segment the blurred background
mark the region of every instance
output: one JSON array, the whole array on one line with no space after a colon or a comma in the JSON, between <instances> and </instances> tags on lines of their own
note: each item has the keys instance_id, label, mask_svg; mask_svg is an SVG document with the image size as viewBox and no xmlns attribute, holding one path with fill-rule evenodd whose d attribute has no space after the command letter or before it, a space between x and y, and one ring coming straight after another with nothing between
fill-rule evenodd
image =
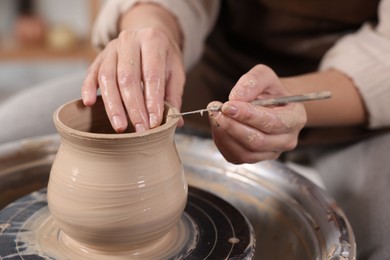
<instances>
[{"instance_id":1,"label":"blurred background","mask_svg":"<svg viewBox=\"0 0 390 260\"><path fill-rule=\"evenodd\" d=\"M69 0L65 1L59 0L0 0L0 102L19 91L45 81L70 74L81 70L85 71L96 54L90 43L90 33L96 16L103 0Z\"/></svg>"}]
</instances>

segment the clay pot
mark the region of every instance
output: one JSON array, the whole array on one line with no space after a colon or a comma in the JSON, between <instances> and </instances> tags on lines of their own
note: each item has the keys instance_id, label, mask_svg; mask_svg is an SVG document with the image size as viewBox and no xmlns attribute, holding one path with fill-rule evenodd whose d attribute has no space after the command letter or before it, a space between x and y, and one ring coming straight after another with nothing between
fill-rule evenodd
<instances>
[{"instance_id":1,"label":"clay pot","mask_svg":"<svg viewBox=\"0 0 390 260\"><path fill-rule=\"evenodd\" d=\"M170 231L177 223L185 207L188 187L184 176L182 164L177 152L174 140L174 134L178 119L170 117L159 127L140 133L130 133L116 134L112 129L104 109L103 100L99 97L97 103L92 107L85 107L80 100L72 101L58 108L54 114L54 122L61 137L61 144L51 169L48 187L48 206L53 216L63 232L74 240L91 248L112 251L139 247L162 237ZM171 114L178 111L166 104L164 113Z\"/></svg>"},{"instance_id":2,"label":"clay pot","mask_svg":"<svg viewBox=\"0 0 390 260\"><path fill-rule=\"evenodd\" d=\"M16 19L14 31L15 33L15 37L18 43L25 47L32 46L38 46L43 45L46 31L46 26L44 22L40 17L33 15L22 15Z\"/></svg>"}]
</instances>

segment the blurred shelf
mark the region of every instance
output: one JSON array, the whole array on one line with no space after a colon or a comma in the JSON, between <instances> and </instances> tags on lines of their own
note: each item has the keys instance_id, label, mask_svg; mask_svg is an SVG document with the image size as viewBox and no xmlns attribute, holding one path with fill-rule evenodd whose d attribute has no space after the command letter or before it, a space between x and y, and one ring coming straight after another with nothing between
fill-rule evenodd
<instances>
[{"instance_id":1,"label":"blurred shelf","mask_svg":"<svg viewBox=\"0 0 390 260\"><path fill-rule=\"evenodd\" d=\"M78 48L74 48L67 50L53 50L43 47L31 47L10 49L4 50L0 50L0 62L7 61L34 60L65 60L69 59L70 60L79 59L88 61L92 61L95 57L96 53L92 47L85 44Z\"/></svg>"},{"instance_id":2,"label":"blurred shelf","mask_svg":"<svg viewBox=\"0 0 390 260\"><path fill-rule=\"evenodd\" d=\"M96 58L97 53L90 44L90 35L95 20L101 6L103 0L87 0L85 10L83 9L85 16L88 17L87 22L88 31L86 36L84 34L82 39L76 39L79 41L74 47L64 50L50 49L46 44L42 44L42 46L27 46L29 47L19 46L13 42L16 40L9 36L4 37L0 43L0 62L27 61L41 60L48 61L55 61L82 60L90 63ZM54 25L49 23L47 23L48 29ZM45 1L41 1L37 4L46 4ZM51 3L51 7L53 7L51 0L47 3ZM70 9L72 6L70 3L69 5Z\"/></svg>"}]
</instances>

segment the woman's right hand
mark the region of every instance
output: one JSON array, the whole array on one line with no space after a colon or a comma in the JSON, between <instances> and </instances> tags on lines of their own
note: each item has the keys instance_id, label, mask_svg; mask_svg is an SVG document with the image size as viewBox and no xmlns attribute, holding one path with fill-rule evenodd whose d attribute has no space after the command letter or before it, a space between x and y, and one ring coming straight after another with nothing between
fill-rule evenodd
<instances>
[{"instance_id":1,"label":"woman's right hand","mask_svg":"<svg viewBox=\"0 0 390 260\"><path fill-rule=\"evenodd\" d=\"M92 106L96 101L97 90L100 88L106 111L112 125L116 132L124 132L130 122L138 133L160 125L163 119L164 101L168 102L180 111L181 101L185 79L185 74L178 33L172 33L172 17L166 11L155 5L141 4L132 8L122 20L122 24L128 29L123 30L116 39L112 40L96 58L90 66L82 87L82 98L85 105ZM166 23L161 23L158 18L165 17ZM140 18L153 12L146 20ZM181 119L179 125L184 124Z\"/></svg>"},{"instance_id":2,"label":"woman's right hand","mask_svg":"<svg viewBox=\"0 0 390 260\"><path fill-rule=\"evenodd\" d=\"M223 104L215 101L209 104L209 107L221 106L221 112L214 112L210 113L210 118L212 134L215 143L223 155L229 162L238 164L245 163L254 163L265 160L277 159L284 152L294 149L297 145L299 132L305 125L307 121L307 115L303 104L297 103L291 103L281 106L268 107L251 105L250 102L257 99L272 98L291 95L282 82L278 75L270 68L264 65L257 65L242 76L230 92L229 100Z\"/></svg>"}]
</instances>

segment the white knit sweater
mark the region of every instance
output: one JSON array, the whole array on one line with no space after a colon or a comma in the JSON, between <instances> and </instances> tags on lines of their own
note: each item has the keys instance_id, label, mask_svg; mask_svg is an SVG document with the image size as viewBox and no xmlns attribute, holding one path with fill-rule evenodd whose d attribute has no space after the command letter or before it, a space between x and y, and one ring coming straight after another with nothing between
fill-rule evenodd
<instances>
[{"instance_id":1,"label":"white knit sweater","mask_svg":"<svg viewBox=\"0 0 390 260\"><path fill-rule=\"evenodd\" d=\"M378 25L374 28L368 23L363 25L361 29L340 39L324 56L321 63L320 70L334 68L346 74L352 79L359 90L365 103L369 117L369 128L376 128L390 126L390 9L390 0L381 0L378 11L379 21ZM200 57L205 39L214 25L218 14L219 0L108 0L102 9L96 22L93 33L93 43L97 48L101 48L118 35L117 21L120 15L138 2L152 2L160 5L167 9L176 17L184 37L183 48L183 57L186 68L190 68Z\"/></svg>"}]
</instances>

